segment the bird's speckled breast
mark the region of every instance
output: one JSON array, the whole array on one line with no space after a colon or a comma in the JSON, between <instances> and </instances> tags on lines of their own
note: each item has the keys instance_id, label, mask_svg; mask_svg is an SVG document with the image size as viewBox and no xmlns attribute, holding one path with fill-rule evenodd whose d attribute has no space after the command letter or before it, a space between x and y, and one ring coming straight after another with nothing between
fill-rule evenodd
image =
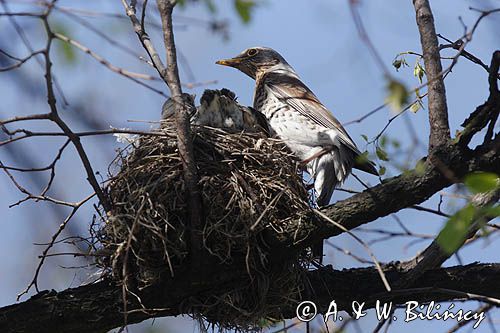
<instances>
[{"instance_id":1,"label":"bird's speckled breast","mask_svg":"<svg viewBox=\"0 0 500 333\"><path fill-rule=\"evenodd\" d=\"M254 98L254 108L264 114L268 120L269 124L275 135L284 141L299 158L305 159L311 155L311 148L313 147L333 145L330 134L328 129L319 126L309 119L299 113L288 105L277 98L264 84L263 89L258 89Z\"/></svg>"}]
</instances>

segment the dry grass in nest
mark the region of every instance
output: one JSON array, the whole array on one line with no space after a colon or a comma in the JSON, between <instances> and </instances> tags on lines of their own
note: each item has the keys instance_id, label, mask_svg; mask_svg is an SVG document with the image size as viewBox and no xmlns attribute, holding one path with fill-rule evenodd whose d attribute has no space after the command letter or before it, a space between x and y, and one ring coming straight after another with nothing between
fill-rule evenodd
<instances>
[{"instance_id":1,"label":"dry grass in nest","mask_svg":"<svg viewBox=\"0 0 500 333\"><path fill-rule=\"evenodd\" d=\"M269 250L262 241L262 232L281 233L285 230L300 228L300 221L309 215L308 196L296 167L296 160L281 142L266 137L261 133L230 133L225 130L200 126L192 128L195 134L194 151L199 174L204 212L203 247L222 264L243 267L249 277L238 287L233 286L218 294L187 300L184 304L195 317L201 317L223 328L234 328L245 330L260 324L263 318L275 317L284 303L297 298L302 258L297 258L278 267L268 267ZM104 249L111 254L99 262L118 279L132 275L139 290L176 274L176 270L187 262L189 251L189 236L186 226L187 216L182 167L175 140L175 130L166 128L164 136L143 136L125 150L121 151L113 165L116 173L109 181L107 191L113 208L98 234Z\"/></svg>"}]
</instances>

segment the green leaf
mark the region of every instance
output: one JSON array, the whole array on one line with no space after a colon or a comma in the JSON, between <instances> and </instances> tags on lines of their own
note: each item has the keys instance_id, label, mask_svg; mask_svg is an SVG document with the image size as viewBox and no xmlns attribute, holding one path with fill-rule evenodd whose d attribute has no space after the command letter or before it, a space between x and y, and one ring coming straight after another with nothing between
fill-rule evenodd
<instances>
[{"instance_id":1,"label":"green leaf","mask_svg":"<svg viewBox=\"0 0 500 333\"><path fill-rule=\"evenodd\" d=\"M62 59L68 64L71 64L75 62L77 57L75 50L70 44L64 41L60 40L56 45L56 49L59 54L62 55ZM54 22L51 26L53 32L61 34L65 36L69 36L70 32L68 26L61 22Z\"/></svg>"},{"instance_id":2,"label":"green leaf","mask_svg":"<svg viewBox=\"0 0 500 333\"><path fill-rule=\"evenodd\" d=\"M407 89L404 84L394 79L390 79L387 84L386 88L387 90L387 94L386 101L395 112L400 112L403 105L407 103L409 95Z\"/></svg>"},{"instance_id":3,"label":"green leaf","mask_svg":"<svg viewBox=\"0 0 500 333\"><path fill-rule=\"evenodd\" d=\"M255 1L251 0L235 0L234 3L235 8L240 17L244 23L249 23L251 19L251 12L252 10L256 5Z\"/></svg>"},{"instance_id":4,"label":"green leaf","mask_svg":"<svg viewBox=\"0 0 500 333\"><path fill-rule=\"evenodd\" d=\"M379 159L385 161L389 161L388 155L387 154L382 148L378 147L376 149L376 154Z\"/></svg>"},{"instance_id":5,"label":"green leaf","mask_svg":"<svg viewBox=\"0 0 500 333\"><path fill-rule=\"evenodd\" d=\"M400 71L398 70L402 68L400 67L408 67L408 62L407 64L406 60L403 56L404 53L401 53L397 55L392 64L395 67L396 71Z\"/></svg>"},{"instance_id":6,"label":"green leaf","mask_svg":"<svg viewBox=\"0 0 500 333\"><path fill-rule=\"evenodd\" d=\"M425 73L425 71L423 67L421 65L418 59L417 60L414 67L414 73L413 71L414 76L418 78L419 82L422 83L422 79Z\"/></svg>"},{"instance_id":7,"label":"green leaf","mask_svg":"<svg viewBox=\"0 0 500 333\"><path fill-rule=\"evenodd\" d=\"M395 59L392 64L396 69L398 71L400 68L402 64L402 60L398 59Z\"/></svg>"},{"instance_id":8,"label":"green leaf","mask_svg":"<svg viewBox=\"0 0 500 333\"><path fill-rule=\"evenodd\" d=\"M367 135L363 134L360 136L367 142L368 142L368 138Z\"/></svg>"},{"instance_id":9,"label":"green leaf","mask_svg":"<svg viewBox=\"0 0 500 333\"><path fill-rule=\"evenodd\" d=\"M361 155L356 156L355 161L360 164L364 164L369 162L369 160L368 155L369 155L368 151L366 151L360 154Z\"/></svg>"},{"instance_id":10,"label":"green leaf","mask_svg":"<svg viewBox=\"0 0 500 333\"><path fill-rule=\"evenodd\" d=\"M386 171L386 168L384 167L380 167L378 171L379 175L380 176L381 176L385 175Z\"/></svg>"},{"instance_id":11,"label":"green leaf","mask_svg":"<svg viewBox=\"0 0 500 333\"><path fill-rule=\"evenodd\" d=\"M463 208L450 217L445 226L438 235L437 240L438 243L445 252L449 254L453 253L459 249L463 244L465 240L470 226L474 220L474 216L476 211L476 208L470 204L468 204Z\"/></svg>"},{"instance_id":12,"label":"green leaf","mask_svg":"<svg viewBox=\"0 0 500 333\"><path fill-rule=\"evenodd\" d=\"M425 171L426 166L424 161L420 160L416 163L415 168L415 173L418 175L422 175L426 172Z\"/></svg>"},{"instance_id":13,"label":"green leaf","mask_svg":"<svg viewBox=\"0 0 500 333\"><path fill-rule=\"evenodd\" d=\"M416 101L410 106L410 110L415 113L422 108L423 110L424 106L422 100L422 95L421 97L419 89L416 89L415 92L416 97Z\"/></svg>"},{"instance_id":14,"label":"green leaf","mask_svg":"<svg viewBox=\"0 0 500 333\"><path fill-rule=\"evenodd\" d=\"M477 173L472 173L466 176L464 180L464 183L467 187L472 193L476 193L487 192L493 190L499 186L499 176L493 173L481 172L475 172Z\"/></svg>"},{"instance_id":15,"label":"green leaf","mask_svg":"<svg viewBox=\"0 0 500 333\"><path fill-rule=\"evenodd\" d=\"M379 142L380 142L380 146L383 148L385 148L387 144L387 136L383 135L382 135Z\"/></svg>"},{"instance_id":16,"label":"green leaf","mask_svg":"<svg viewBox=\"0 0 500 333\"><path fill-rule=\"evenodd\" d=\"M418 111L420 108L420 103L417 101L413 103L410 107L410 111L412 111L414 113L418 112Z\"/></svg>"},{"instance_id":17,"label":"green leaf","mask_svg":"<svg viewBox=\"0 0 500 333\"><path fill-rule=\"evenodd\" d=\"M397 149L401 146L400 142L398 140L394 139L393 138L392 143L393 147Z\"/></svg>"},{"instance_id":18,"label":"green leaf","mask_svg":"<svg viewBox=\"0 0 500 333\"><path fill-rule=\"evenodd\" d=\"M74 63L76 59L76 54L74 49L69 43L61 41L61 42L57 44L61 46L58 47L58 49L64 56L65 61L69 64Z\"/></svg>"},{"instance_id":19,"label":"green leaf","mask_svg":"<svg viewBox=\"0 0 500 333\"><path fill-rule=\"evenodd\" d=\"M216 13L217 9L217 8L213 0L205 0L205 3L210 13L212 13L212 14Z\"/></svg>"},{"instance_id":20,"label":"green leaf","mask_svg":"<svg viewBox=\"0 0 500 333\"><path fill-rule=\"evenodd\" d=\"M420 94L420 89L416 88L418 89L415 89L415 94L418 101L421 101L423 96L421 95Z\"/></svg>"},{"instance_id":21,"label":"green leaf","mask_svg":"<svg viewBox=\"0 0 500 333\"><path fill-rule=\"evenodd\" d=\"M499 217L500 215L500 205L496 205L498 206L491 206L485 207L483 208L485 215L490 217L492 218Z\"/></svg>"}]
</instances>

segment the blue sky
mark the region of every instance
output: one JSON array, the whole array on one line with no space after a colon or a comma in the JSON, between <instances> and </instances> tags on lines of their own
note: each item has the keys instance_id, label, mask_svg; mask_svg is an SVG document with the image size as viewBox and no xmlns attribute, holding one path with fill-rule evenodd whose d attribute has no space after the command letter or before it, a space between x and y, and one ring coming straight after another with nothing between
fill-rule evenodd
<instances>
[{"instance_id":1,"label":"blue sky","mask_svg":"<svg viewBox=\"0 0 500 333\"><path fill-rule=\"evenodd\" d=\"M253 81L236 70L215 65L216 60L232 56L251 46L269 46L280 52L325 105L344 123L358 118L383 103L386 96L386 81L383 70L379 67L358 35L346 0L284 1L266 1L254 11L250 24L243 24L232 7L232 1L217 1L217 18L228 20L230 37L227 41L182 16L208 20L212 17L203 5L193 5L175 13L177 47L189 64L190 70L181 64L181 76L184 82L217 80L217 84L188 90L199 97L205 88L228 87L238 95L240 103L252 105ZM164 98L112 72L91 58L76 50L77 61L69 63L59 53L54 56L54 69L70 105L62 110L63 117L77 130L88 129L87 125L77 121L74 113L83 112L90 118L98 119L107 126L120 127L149 128L149 124L127 120L158 120ZM0 205L1 219L0 252L6 254L0 257L0 305L13 304L16 296L30 281L42 248L32 244L47 242L59 223L62 213L43 203L27 203L9 210L8 206L23 197L3 173L0 177ZM361 0L360 13L368 33L383 61L394 76L410 88L418 85L410 67L397 72L390 66L397 53L411 50L420 52L419 39L411 1L389 0ZM453 134L466 116L488 97L487 74L481 67L461 59L446 80L450 124ZM0 78L1 118L46 111L42 71L33 60L18 71L33 83L32 89L21 86L13 74L1 73ZM66 26L66 33L118 66L138 72L156 74L147 64L117 49L60 13L53 16L53 22ZM437 32L453 40L461 36L464 30L458 16L470 27L478 15L467 7L491 8L495 1L442 0L432 2ZM73 150L61 160L54 192L70 200L78 200L91 192ZM61 269L61 265L75 266L73 257L48 261L41 274L41 288L59 290L86 282L90 271ZM492 53L499 45L500 14L485 18L467 49L488 64ZM414 128L419 140L426 144L428 134L427 111L421 110L396 119L387 130L388 137L397 139L405 148L413 143L408 125ZM98 17L86 19L118 41L145 55L127 20ZM120 146L112 137L84 138L93 166L104 175L116 149ZM400 260L411 257L429 242L421 242L406 249L408 238L395 238L371 247L380 261ZM394 113L385 108L363 122L350 125L346 128L359 146L364 149L363 133L372 139ZM417 233L436 234L446 220L430 215L404 209L398 216L408 228ZM48 138L14 146L13 153L19 157L21 146L29 158L38 161L49 161L60 141ZM492 238L490 244L486 241L477 242L460 253L463 261L498 262L500 246ZM104 12L124 13L120 1L77 1L61 0L58 5ZM1 46L18 55L27 53L3 16L0 20ZM397 322L393 330L441 332L450 327L451 323L419 322L404 324ZM195 324L189 319L158 319L154 327L168 326L168 332L197 332ZM30 38L36 48L44 44L44 36L37 22L27 19L22 21L28 29ZM365 250L346 235L331 239L335 244L367 258ZM350 258L328 248L329 262L339 269L358 265ZM85 231L94 211L89 205L80 211L72 226L76 230ZM391 216L372 223L369 227L400 231ZM373 317L358 321L362 332L373 329L376 323ZM454 198L446 200L445 210L452 212L464 202ZM160 31L148 29L158 49L161 45ZM361 184L351 178L344 187L362 190ZM0 147L0 159L6 163L14 160ZM379 182L375 177L359 174L370 185ZM37 184L25 177L23 185L36 190ZM425 149L418 149L410 165L425 154ZM132 327L131 332L141 332L149 323ZM358 232L367 242L374 237L372 233ZM32 129L49 129L54 127L41 123ZM335 192L333 202L349 195ZM435 207L438 199L434 197L425 205ZM497 323L500 316L498 311L489 313ZM398 174L388 164L388 176ZM151 83L165 92L165 87L159 83ZM456 258L452 258L446 265L457 264ZM416 58L407 57L411 67ZM354 325L347 332L357 332ZM11 5L20 10L28 7Z\"/></svg>"}]
</instances>

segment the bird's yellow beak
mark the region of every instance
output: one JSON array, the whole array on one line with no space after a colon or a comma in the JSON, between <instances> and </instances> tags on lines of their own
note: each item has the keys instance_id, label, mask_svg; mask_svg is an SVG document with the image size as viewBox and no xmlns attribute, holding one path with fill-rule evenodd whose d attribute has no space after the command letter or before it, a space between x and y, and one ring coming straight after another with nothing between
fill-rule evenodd
<instances>
[{"instance_id":1,"label":"bird's yellow beak","mask_svg":"<svg viewBox=\"0 0 500 333\"><path fill-rule=\"evenodd\" d=\"M242 59L240 58L233 58L229 59L225 59L216 61L216 64L225 66L234 67L238 66L241 63Z\"/></svg>"}]
</instances>

